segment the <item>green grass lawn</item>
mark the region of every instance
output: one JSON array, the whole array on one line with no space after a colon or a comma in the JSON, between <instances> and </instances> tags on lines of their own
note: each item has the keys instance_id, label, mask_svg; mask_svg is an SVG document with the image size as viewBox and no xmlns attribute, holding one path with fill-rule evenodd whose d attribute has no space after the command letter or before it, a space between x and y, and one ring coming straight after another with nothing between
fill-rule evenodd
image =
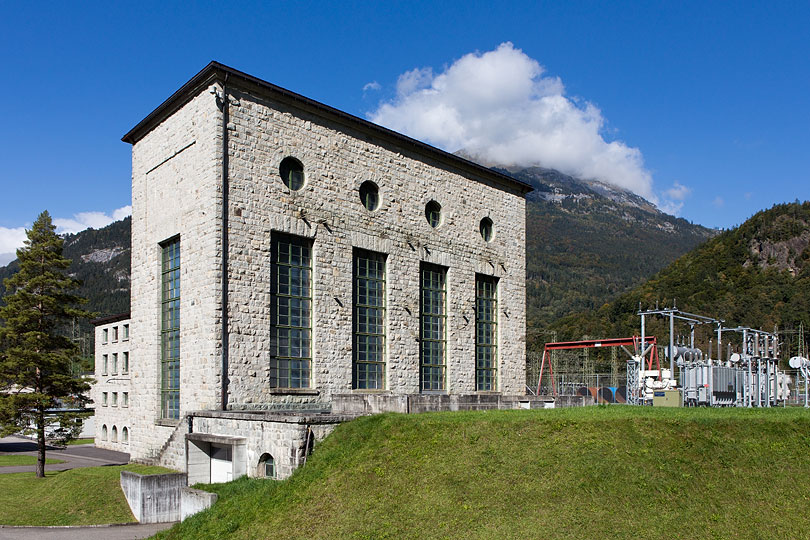
<instances>
[{"instance_id":1,"label":"green grass lawn","mask_svg":"<svg viewBox=\"0 0 810 540\"><path fill-rule=\"evenodd\" d=\"M77 445L90 444L94 443L94 438L79 438L77 439L72 439L66 443L68 444L66 445Z\"/></svg>"},{"instance_id":2,"label":"green grass lawn","mask_svg":"<svg viewBox=\"0 0 810 540\"><path fill-rule=\"evenodd\" d=\"M143 474L153 474L171 471L158 467L150 467L139 465L124 465L73 469L68 471L46 472L46 478L37 478L31 473L0 474L0 525L38 525L43 526L66 525L87 525L113 523L125 523L135 521L120 487L120 471L129 470Z\"/></svg>"},{"instance_id":3,"label":"green grass lawn","mask_svg":"<svg viewBox=\"0 0 810 540\"><path fill-rule=\"evenodd\" d=\"M0 454L0 467L13 466L23 466L36 465L37 460L36 456L12 454ZM64 461L56 459L46 458L46 464L55 464L64 463Z\"/></svg>"},{"instance_id":4,"label":"green grass lawn","mask_svg":"<svg viewBox=\"0 0 810 540\"><path fill-rule=\"evenodd\" d=\"M331 538L368 539L399 538L577 538L806 538L810 529L810 412L800 409L660 409L615 406L557 410L375 415L344 424L318 446L306 465L285 482L245 479L205 488L221 494L214 507L161 534L159 538Z\"/></svg>"}]
</instances>

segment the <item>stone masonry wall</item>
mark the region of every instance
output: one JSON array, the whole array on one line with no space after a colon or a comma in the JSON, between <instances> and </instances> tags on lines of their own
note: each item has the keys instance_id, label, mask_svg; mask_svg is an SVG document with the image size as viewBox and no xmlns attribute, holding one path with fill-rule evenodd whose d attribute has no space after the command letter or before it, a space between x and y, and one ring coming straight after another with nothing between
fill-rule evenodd
<instances>
[{"instance_id":1,"label":"stone masonry wall","mask_svg":"<svg viewBox=\"0 0 810 540\"><path fill-rule=\"evenodd\" d=\"M451 393L475 393L475 273L498 276L498 391L507 394L525 394L525 199L516 189L496 186L490 180L465 173L314 114L257 96L234 90L229 122L230 172L229 240L230 358L229 406L233 408L271 408L279 403L310 402L329 403L331 393L352 392L352 269L353 247L387 254L386 391L396 394L419 393L419 270L421 261L447 266L447 391ZM276 230L313 239L313 352L312 387L319 394L277 393L269 387L271 233ZM291 191L280 181L279 164L288 155L302 161L307 181L300 191ZM373 213L363 207L357 190L366 179L379 185L380 205ZM442 205L443 223L434 230L425 219L425 205L433 199ZM486 216L494 221L495 238L487 244L479 234L479 222Z\"/></svg>"},{"instance_id":2,"label":"stone masonry wall","mask_svg":"<svg viewBox=\"0 0 810 540\"><path fill-rule=\"evenodd\" d=\"M130 450L133 460L156 459L161 448L179 422L161 420L160 399L161 243L178 235L180 239L181 290L180 315L181 392L181 416L188 410L212 408L219 404L220 388L220 251L221 116L212 91L213 86L206 88L134 145L132 165L132 281L131 306L133 359L130 373L134 382L130 398L132 427Z\"/></svg>"},{"instance_id":3,"label":"stone masonry wall","mask_svg":"<svg viewBox=\"0 0 810 540\"><path fill-rule=\"evenodd\" d=\"M309 423L305 417L298 418L292 417L289 421L251 420L236 418L194 416L194 431L198 433L219 434L235 437L242 437L246 439L247 475L253 477L262 475L257 472L259 460L265 452L274 457L276 468L276 479L284 479L288 477L304 462L307 438L307 430L312 430L313 444L322 440L337 427L338 423Z\"/></svg>"},{"instance_id":4,"label":"stone masonry wall","mask_svg":"<svg viewBox=\"0 0 810 540\"><path fill-rule=\"evenodd\" d=\"M230 99L228 133L229 151L229 409L265 409L294 406L329 407L332 393L352 393L352 260L354 247L386 253L386 394L419 394L419 270L421 261L447 267L447 393L475 393L475 273L498 277L498 356L497 391L503 394L525 393L525 199L517 188L498 185L493 180L423 156L350 125L326 119L316 111L292 106L229 85ZM160 243L179 235L181 265L180 412L219 409L221 382L221 175L222 115L213 92L222 90L216 82L203 89L133 146L132 284L131 455L137 461L159 460L177 463L178 451L179 422L160 419ZM304 236L313 240L313 360L310 389L302 392L281 392L268 388L270 348L270 252L272 231ZM279 162L289 155L303 162L306 178L304 189L292 193L279 179ZM366 179L377 183L380 191L380 207L371 213L362 206L357 189ZM442 224L434 230L425 220L425 205L433 199L442 205ZM486 216L494 222L494 239L486 243L479 234L479 222Z\"/></svg>"}]
</instances>

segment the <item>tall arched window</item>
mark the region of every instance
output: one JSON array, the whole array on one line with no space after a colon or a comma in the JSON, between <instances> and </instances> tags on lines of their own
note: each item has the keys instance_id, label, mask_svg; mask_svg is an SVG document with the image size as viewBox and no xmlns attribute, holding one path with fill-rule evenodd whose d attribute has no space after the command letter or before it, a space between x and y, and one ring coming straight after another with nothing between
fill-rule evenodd
<instances>
[{"instance_id":1,"label":"tall arched window","mask_svg":"<svg viewBox=\"0 0 810 540\"><path fill-rule=\"evenodd\" d=\"M128 444L129 432L128 428L123 426L121 436L121 442L125 444Z\"/></svg>"},{"instance_id":2,"label":"tall arched window","mask_svg":"<svg viewBox=\"0 0 810 540\"><path fill-rule=\"evenodd\" d=\"M118 440L118 430L116 426L113 426L112 431L111 442L117 442Z\"/></svg>"},{"instance_id":3,"label":"tall arched window","mask_svg":"<svg viewBox=\"0 0 810 540\"><path fill-rule=\"evenodd\" d=\"M108 436L108 429L105 423L102 427L101 434L101 439L102 441L106 441Z\"/></svg>"}]
</instances>

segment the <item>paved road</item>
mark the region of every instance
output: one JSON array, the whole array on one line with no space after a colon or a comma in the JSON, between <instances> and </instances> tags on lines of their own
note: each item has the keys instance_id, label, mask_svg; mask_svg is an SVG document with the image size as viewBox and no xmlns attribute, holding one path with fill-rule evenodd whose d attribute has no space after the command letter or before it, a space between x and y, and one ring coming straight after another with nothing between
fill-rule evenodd
<instances>
[{"instance_id":1,"label":"paved road","mask_svg":"<svg viewBox=\"0 0 810 540\"><path fill-rule=\"evenodd\" d=\"M93 444L87 445L72 445L62 449L48 447L45 457L62 460L66 463L54 464L46 464L46 471L66 470L76 468L109 465L121 465L129 463L129 454L96 448ZM21 437L11 436L0 439L0 454L17 454L37 456L36 442ZM35 465L27 466L0 467L0 473L31 472L35 471Z\"/></svg>"},{"instance_id":2,"label":"paved road","mask_svg":"<svg viewBox=\"0 0 810 540\"><path fill-rule=\"evenodd\" d=\"M137 524L85 527L20 527L0 526L0 540L126 540L147 538L175 524L172 523L162 523L158 524Z\"/></svg>"}]
</instances>

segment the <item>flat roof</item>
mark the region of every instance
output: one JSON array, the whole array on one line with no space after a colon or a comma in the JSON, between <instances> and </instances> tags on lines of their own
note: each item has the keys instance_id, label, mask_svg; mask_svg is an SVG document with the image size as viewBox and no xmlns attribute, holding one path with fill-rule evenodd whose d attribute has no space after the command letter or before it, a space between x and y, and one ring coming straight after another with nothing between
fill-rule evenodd
<instances>
[{"instance_id":1,"label":"flat roof","mask_svg":"<svg viewBox=\"0 0 810 540\"><path fill-rule=\"evenodd\" d=\"M97 318L89 321L91 325L97 326L116 322L128 319L130 318L130 312L126 312L113 315Z\"/></svg>"},{"instance_id":2,"label":"flat roof","mask_svg":"<svg viewBox=\"0 0 810 540\"><path fill-rule=\"evenodd\" d=\"M122 141L132 144L137 142L161 122L172 114L211 82L235 79L252 84L272 95L306 108L313 108L324 117L336 120L348 126L370 132L392 142L411 148L451 165L478 173L498 182L513 187L524 194L534 190L531 186L512 177L394 131L288 90L212 60L208 65L198 73L122 137Z\"/></svg>"}]
</instances>

